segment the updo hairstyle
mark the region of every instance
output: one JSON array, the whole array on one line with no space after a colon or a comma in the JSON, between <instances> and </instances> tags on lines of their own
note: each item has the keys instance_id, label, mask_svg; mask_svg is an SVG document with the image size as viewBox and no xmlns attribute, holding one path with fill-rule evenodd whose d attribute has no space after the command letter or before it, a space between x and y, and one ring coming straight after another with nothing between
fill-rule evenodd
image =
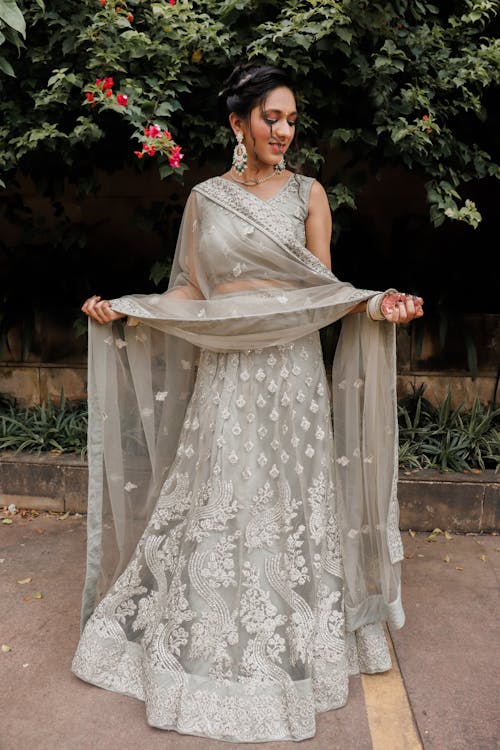
<instances>
[{"instance_id":1,"label":"updo hairstyle","mask_svg":"<svg viewBox=\"0 0 500 750\"><path fill-rule=\"evenodd\" d=\"M251 63L246 63L241 65L237 65L229 77L225 81L221 96L225 101L225 106L228 114L233 112L244 119L248 118L253 108L258 105L262 106L269 92L278 87L287 87L291 89L292 85L288 74L283 70L271 65Z\"/></svg>"}]
</instances>

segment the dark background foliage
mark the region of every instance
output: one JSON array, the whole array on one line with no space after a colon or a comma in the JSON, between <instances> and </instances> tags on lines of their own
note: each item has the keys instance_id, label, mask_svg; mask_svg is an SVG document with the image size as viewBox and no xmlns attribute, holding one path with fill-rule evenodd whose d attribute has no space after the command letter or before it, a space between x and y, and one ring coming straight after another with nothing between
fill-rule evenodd
<instances>
[{"instance_id":1,"label":"dark background foliage","mask_svg":"<svg viewBox=\"0 0 500 750\"><path fill-rule=\"evenodd\" d=\"M264 60L287 68L293 75L301 117L297 143L290 159L296 169L317 176L327 189L334 217L333 264L337 275L369 289L393 286L425 296L427 326L435 318L444 342L450 322L466 312L498 313L499 96L500 56L498 1L446 0L438 5L425 1L404 0L388 3L323 0L292 0L288 3L253 0L203 0L100 2L96 0L0 0L0 175L5 189L0 194L0 278L0 336L16 323L28 330L36 311L43 308L73 321L83 298L96 290L105 296L151 290L165 282L184 199L193 181L228 168L232 146L217 94L235 62L248 59ZM102 196L103 181L125 172L134 174L140 191L160 174L165 196L148 197L121 219L122 235L110 234L104 251L100 232L108 219L85 211L76 218L68 210L68 198L84 207ZM134 154L144 139L144 128L153 122L170 130L186 154L180 170L173 170L163 155L138 160ZM118 106L114 98L93 107L85 98L85 91L105 75L114 77L114 91L128 95L127 107ZM123 248L130 226L156 237L152 250Z\"/></svg>"}]
</instances>

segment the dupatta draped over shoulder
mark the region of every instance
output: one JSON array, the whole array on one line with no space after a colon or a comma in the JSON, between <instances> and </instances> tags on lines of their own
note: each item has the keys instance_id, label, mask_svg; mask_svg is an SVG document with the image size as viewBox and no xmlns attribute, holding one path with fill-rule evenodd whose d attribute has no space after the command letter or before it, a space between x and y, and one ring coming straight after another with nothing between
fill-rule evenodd
<instances>
[{"instance_id":1,"label":"dupatta draped over shoulder","mask_svg":"<svg viewBox=\"0 0 500 750\"><path fill-rule=\"evenodd\" d=\"M193 188L183 214L168 290L163 294L125 296L111 301L112 308L129 316L127 326L121 320L105 326L90 322L88 365L89 434L89 486L87 567L82 608L82 629L97 603L126 566L146 526L175 457L186 409L192 392L199 347L221 352L261 349L291 342L342 318L342 327L332 366L332 385L336 501L341 530L346 626L349 631L377 621L388 621L396 628L405 622L400 593L400 562L402 555L397 494L398 455L395 330L393 323L370 321L365 314L347 314L359 303L377 293L338 280L295 236L292 217L223 177L215 177Z\"/></svg>"}]
</instances>

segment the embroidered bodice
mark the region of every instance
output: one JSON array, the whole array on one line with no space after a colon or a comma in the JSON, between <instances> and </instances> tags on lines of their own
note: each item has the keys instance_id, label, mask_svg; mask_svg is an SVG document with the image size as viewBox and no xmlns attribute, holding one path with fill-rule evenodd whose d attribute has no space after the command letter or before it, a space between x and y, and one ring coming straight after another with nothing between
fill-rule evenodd
<instances>
[{"instance_id":1,"label":"embroidered bodice","mask_svg":"<svg viewBox=\"0 0 500 750\"><path fill-rule=\"evenodd\" d=\"M201 214L199 261L203 266L201 275L209 278L215 294L239 291L235 286L236 280L244 284L246 278L255 280L262 272L258 263L259 258L253 253L248 254L248 242L260 244L265 252L266 240L264 236L260 237L260 230L253 224L246 221L244 217L235 215L219 204L207 204ZM228 186L226 178L214 177L201 184L201 188L208 184L213 195L219 192L226 200L228 188L232 190L236 201L242 198L251 202L259 214L268 214L270 209L284 217L282 227L274 227L275 231L292 236L296 242L305 245L305 223L308 213L310 191L314 178L298 174L292 174L282 188L271 198L263 200L243 187L232 182ZM230 222L234 234L230 241L221 238L220 242L213 241L217 236L219 223L218 218L219 211L223 213L225 222ZM214 253L214 244L219 252Z\"/></svg>"}]
</instances>

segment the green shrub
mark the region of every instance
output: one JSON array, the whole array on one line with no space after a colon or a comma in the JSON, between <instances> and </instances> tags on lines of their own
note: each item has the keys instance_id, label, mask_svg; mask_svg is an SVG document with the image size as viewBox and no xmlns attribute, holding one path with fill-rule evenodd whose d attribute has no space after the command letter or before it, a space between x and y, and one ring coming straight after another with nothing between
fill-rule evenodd
<instances>
[{"instance_id":1,"label":"green shrub","mask_svg":"<svg viewBox=\"0 0 500 750\"><path fill-rule=\"evenodd\" d=\"M442 402L438 401L435 406L423 397L424 387L414 389L413 394L400 399L398 406L399 432L399 466L404 469L421 469L430 468L454 471L496 469L500 469L500 409L494 409L490 406L485 407L476 397L470 410L464 409L462 405L452 408L452 398L450 389Z\"/></svg>"},{"instance_id":2,"label":"green shrub","mask_svg":"<svg viewBox=\"0 0 500 750\"><path fill-rule=\"evenodd\" d=\"M87 454L87 428L88 422L86 402L67 403L62 392L59 403L55 404L50 400L43 404L30 407L21 407L13 400L0 396L0 450L9 450L33 452L79 453L82 458Z\"/></svg>"},{"instance_id":3,"label":"green shrub","mask_svg":"<svg viewBox=\"0 0 500 750\"><path fill-rule=\"evenodd\" d=\"M476 398L470 410L460 405L452 410L450 390L444 400L434 405L423 396L424 387L419 387L410 395L402 397L398 403L399 439L399 467L404 470L436 469L443 471L500 469L500 410L485 406ZM55 405L50 401L40 406L19 407L14 400L0 396L0 450L37 452L78 453L84 458L87 448L87 402L67 403L62 393L59 403Z\"/></svg>"},{"instance_id":4,"label":"green shrub","mask_svg":"<svg viewBox=\"0 0 500 750\"><path fill-rule=\"evenodd\" d=\"M96 169L112 170L132 161L143 167L151 157L138 160L134 155L148 139L143 130L154 122L171 132L186 152L186 162L174 167L165 153L158 158L162 177L183 173L187 163L197 164L229 155L228 129L219 116L217 95L230 68L241 60L263 60L283 66L294 76L301 107L300 148L295 158L317 172L332 149L343 148L350 156L324 177L334 213L354 207L367 172L376 172L382 164L398 164L424 175L432 222L438 227L447 217L477 226L482 218L472 198L462 193L466 182L500 175L491 155L496 147L496 124L488 120L492 89L500 83L500 42L496 25L499 3L495 0L452 0L443 6L422 0L399 0L393 3L341 0L292 0L282 3L253 0L176 0L169 2L74 0L0 0L0 172L11 189L18 169L35 179L41 191L54 195L66 179L80 194L96 189ZM108 98L102 90L102 81L113 79L113 93Z\"/></svg>"}]
</instances>

